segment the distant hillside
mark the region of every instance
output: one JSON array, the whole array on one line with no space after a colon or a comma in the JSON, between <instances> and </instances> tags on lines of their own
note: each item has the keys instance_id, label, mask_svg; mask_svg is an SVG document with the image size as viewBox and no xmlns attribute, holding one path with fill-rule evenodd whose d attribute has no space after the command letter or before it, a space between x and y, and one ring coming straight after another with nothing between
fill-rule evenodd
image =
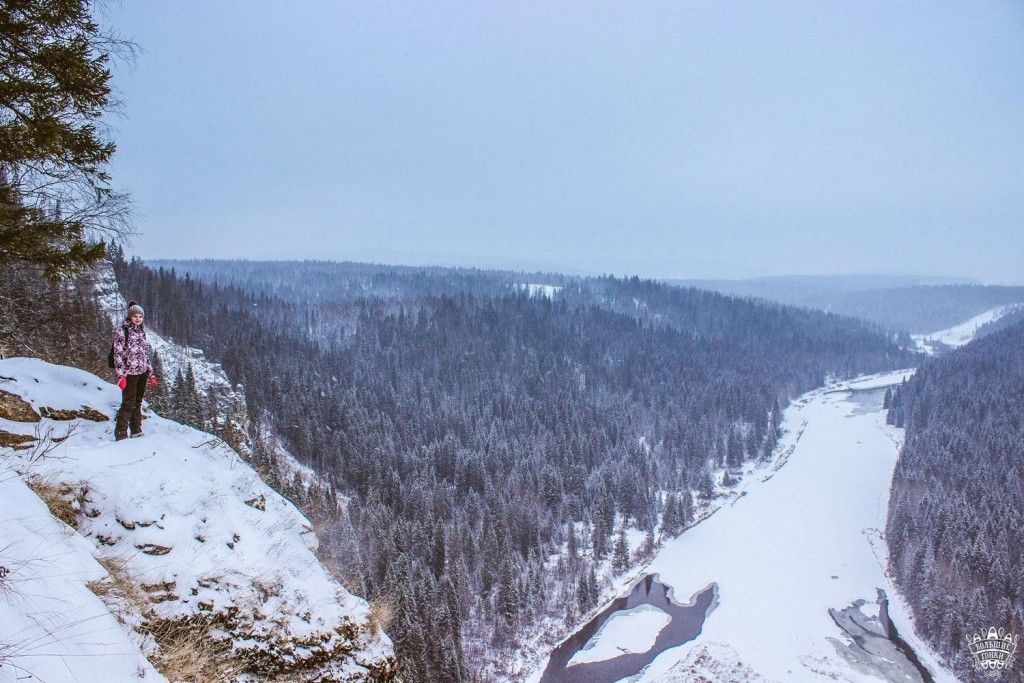
<instances>
[{"instance_id":1,"label":"distant hillside","mask_svg":"<svg viewBox=\"0 0 1024 683\"><path fill-rule=\"evenodd\" d=\"M725 279L681 279L667 281L673 285L713 290L737 296L756 297L807 307L822 308L821 301L834 299L854 292L924 286L967 284L974 285L976 281L966 278L886 275L874 274L854 274L850 275L838 275L804 276L798 275L729 280Z\"/></svg>"},{"instance_id":2,"label":"distant hillside","mask_svg":"<svg viewBox=\"0 0 1024 683\"><path fill-rule=\"evenodd\" d=\"M857 275L853 276L767 278L747 280L673 280L674 285L706 288L737 296L760 298L847 315L872 321L891 329L918 334L928 334L951 327L992 309L1009 304L1024 303L1024 286L997 286L951 281L942 283L941 278L925 278Z\"/></svg>"},{"instance_id":3,"label":"distant hillside","mask_svg":"<svg viewBox=\"0 0 1024 683\"><path fill-rule=\"evenodd\" d=\"M225 286L234 286L251 293L276 297L293 302L317 305L326 300L337 302L367 297L378 299L411 301L417 297L471 292L477 295L496 295L509 292L518 284L541 284L559 287L572 280L572 276L550 273L531 273L470 268L418 267L353 262L214 260L149 260L145 263L153 269L174 270L175 274Z\"/></svg>"},{"instance_id":4,"label":"distant hillside","mask_svg":"<svg viewBox=\"0 0 1024 683\"><path fill-rule=\"evenodd\" d=\"M1013 326L1024 321L1024 305L998 319L983 326L977 330L975 337L983 337Z\"/></svg>"},{"instance_id":5,"label":"distant hillside","mask_svg":"<svg viewBox=\"0 0 1024 683\"><path fill-rule=\"evenodd\" d=\"M840 298L830 310L896 327L913 333L928 334L951 327L994 308L1024 302L1024 287L963 285L937 285L851 293Z\"/></svg>"}]
</instances>

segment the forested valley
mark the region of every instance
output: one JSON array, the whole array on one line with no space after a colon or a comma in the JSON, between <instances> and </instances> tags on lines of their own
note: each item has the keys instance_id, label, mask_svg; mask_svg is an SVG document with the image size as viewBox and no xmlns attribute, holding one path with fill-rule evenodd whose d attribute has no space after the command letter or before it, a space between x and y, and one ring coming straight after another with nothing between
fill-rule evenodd
<instances>
[{"instance_id":1,"label":"forested valley","mask_svg":"<svg viewBox=\"0 0 1024 683\"><path fill-rule=\"evenodd\" d=\"M114 268L121 291L146 307L148 325L181 343L201 348L243 386L252 424L272 430L294 455L331 483L325 495L347 500L346 513L326 521L325 545L354 592L391 605L390 635L410 681L485 680L514 657L530 634L560 635L593 608L611 576L629 571L652 553L663 538L684 530L699 506L733 482L742 464L770 454L779 435L779 415L789 399L832 378L910 366L918 359L875 328L847 318L633 279L525 275L507 272L305 263L188 262L155 268L114 251ZM173 379L168 405L187 406L188 379ZM631 548L626 531L645 540Z\"/></svg>"},{"instance_id":2,"label":"forested valley","mask_svg":"<svg viewBox=\"0 0 1024 683\"><path fill-rule=\"evenodd\" d=\"M897 582L911 604L918 626L942 655L948 658L964 681L982 681L984 676L975 670L964 637L994 626L1018 635L1024 632L1024 379L1024 323L1020 322L925 364L888 399L890 423L906 428L906 438L894 475L886 537Z\"/></svg>"}]
</instances>

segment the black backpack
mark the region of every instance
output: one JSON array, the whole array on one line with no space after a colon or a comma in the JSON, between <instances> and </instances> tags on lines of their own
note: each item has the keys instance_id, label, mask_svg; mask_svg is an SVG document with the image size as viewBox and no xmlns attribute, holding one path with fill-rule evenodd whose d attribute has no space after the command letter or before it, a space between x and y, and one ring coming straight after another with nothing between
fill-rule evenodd
<instances>
[{"instance_id":1,"label":"black backpack","mask_svg":"<svg viewBox=\"0 0 1024 683\"><path fill-rule=\"evenodd\" d=\"M112 340L108 357L108 367L112 369L116 368L115 359L115 346ZM127 325L121 325L125 330L126 343L127 345L128 334Z\"/></svg>"}]
</instances>

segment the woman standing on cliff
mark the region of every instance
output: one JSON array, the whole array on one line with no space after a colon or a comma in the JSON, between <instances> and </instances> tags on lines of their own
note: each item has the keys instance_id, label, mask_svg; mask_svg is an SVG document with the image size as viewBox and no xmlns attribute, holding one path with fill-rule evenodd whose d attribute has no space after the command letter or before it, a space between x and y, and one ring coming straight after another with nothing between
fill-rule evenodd
<instances>
[{"instance_id":1,"label":"woman standing on cliff","mask_svg":"<svg viewBox=\"0 0 1024 683\"><path fill-rule=\"evenodd\" d=\"M152 386L157 384L150 358L150 352L143 323L144 311L136 301L130 301L126 320L117 330L113 345L114 365L118 380L118 386L122 391L122 402L116 416L115 425L115 439L119 441L128 437L129 426L132 438L142 436L142 403L147 383Z\"/></svg>"}]
</instances>

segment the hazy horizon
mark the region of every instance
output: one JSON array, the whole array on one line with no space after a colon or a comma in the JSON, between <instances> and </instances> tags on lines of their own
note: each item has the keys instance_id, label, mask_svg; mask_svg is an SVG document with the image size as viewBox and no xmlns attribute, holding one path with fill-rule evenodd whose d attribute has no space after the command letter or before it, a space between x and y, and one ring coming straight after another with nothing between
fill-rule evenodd
<instances>
[{"instance_id":1,"label":"hazy horizon","mask_svg":"<svg viewBox=\"0 0 1024 683\"><path fill-rule=\"evenodd\" d=\"M140 218L133 252L145 258L311 259L688 279L743 279L791 275L900 274L974 279L991 285L1024 283L1024 7L1017 3L749 3L537 4L202 3L182 2L107 5L99 19L143 48L135 67L114 69L125 116L109 120L119 149L112 168L115 184L131 192Z\"/></svg>"},{"instance_id":2,"label":"hazy horizon","mask_svg":"<svg viewBox=\"0 0 1024 683\"><path fill-rule=\"evenodd\" d=\"M642 279L684 283L747 282L785 280L814 280L868 278L880 278L889 280L916 281L929 285L936 284L1014 286L1024 286L1024 283L1008 283L1004 285L982 282L975 278L943 275L934 276L909 273L863 273L789 274L735 278L679 278L648 276L638 273L619 273L511 266L426 263L415 264L411 263L324 258L258 258L236 257L151 257L129 253L129 257L135 255L150 264L177 263L195 261L271 263L322 263L367 265L385 268L432 269L456 269L515 272L524 274L555 275L582 277L599 277L603 276L628 277L638 276ZM886 284L884 288L895 286L912 286Z\"/></svg>"}]
</instances>

